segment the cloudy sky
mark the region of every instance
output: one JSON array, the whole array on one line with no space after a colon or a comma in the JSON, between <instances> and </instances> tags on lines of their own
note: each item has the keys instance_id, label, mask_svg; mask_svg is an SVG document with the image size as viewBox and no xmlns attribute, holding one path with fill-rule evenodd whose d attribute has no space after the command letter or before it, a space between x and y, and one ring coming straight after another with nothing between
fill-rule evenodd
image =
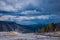
<instances>
[{"instance_id":1,"label":"cloudy sky","mask_svg":"<svg viewBox=\"0 0 60 40\"><path fill-rule=\"evenodd\" d=\"M60 0L0 0L0 21L13 21L20 24L29 25L33 24L46 23L57 22L55 23L60 22Z\"/></svg>"}]
</instances>

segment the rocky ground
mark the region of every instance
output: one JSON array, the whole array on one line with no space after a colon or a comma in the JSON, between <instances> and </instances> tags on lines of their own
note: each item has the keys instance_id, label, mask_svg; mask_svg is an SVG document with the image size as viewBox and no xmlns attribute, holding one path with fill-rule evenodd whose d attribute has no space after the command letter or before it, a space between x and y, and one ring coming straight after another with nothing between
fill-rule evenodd
<instances>
[{"instance_id":1,"label":"rocky ground","mask_svg":"<svg viewBox=\"0 0 60 40\"><path fill-rule=\"evenodd\" d=\"M56 32L52 32L44 33L38 33L41 35L52 37L60 37L60 31Z\"/></svg>"},{"instance_id":2,"label":"rocky ground","mask_svg":"<svg viewBox=\"0 0 60 40\"><path fill-rule=\"evenodd\" d=\"M0 40L60 40L60 32L48 33L43 33L39 35L33 34L35 33L26 33L26 34L15 32L0 32ZM57 37L52 37L55 36Z\"/></svg>"}]
</instances>

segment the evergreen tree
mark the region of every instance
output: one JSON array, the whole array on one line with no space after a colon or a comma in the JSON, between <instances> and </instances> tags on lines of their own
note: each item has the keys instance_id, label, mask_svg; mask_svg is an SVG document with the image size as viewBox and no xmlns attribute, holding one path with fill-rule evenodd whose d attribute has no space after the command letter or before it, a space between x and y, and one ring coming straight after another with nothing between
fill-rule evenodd
<instances>
[{"instance_id":1,"label":"evergreen tree","mask_svg":"<svg viewBox=\"0 0 60 40\"><path fill-rule=\"evenodd\" d=\"M56 30L56 25L53 23L50 24L41 29L38 29L37 31L38 33L45 32L55 32Z\"/></svg>"},{"instance_id":2,"label":"evergreen tree","mask_svg":"<svg viewBox=\"0 0 60 40\"><path fill-rule=\"evenodd\" d=\"M44 32L48 32L48 26L45 26L44 28Z\"/></svg>"},{"instance_id":3,"label":"evergreen tree","mask_svg":"<svg viewBox=\"0 0 60 40\"><path fill-rule=\"evenodd\" d=\"M49 24L48 26L44 27L44 32L52 32L56 31L56 27L54 23Z\"/></svg>"},{"instance_id":4,"label":"evergreen tree","mask_svg":"<svg viewBox=\"0 0 60 40\"><path fill-rule=\"evenodd\" d=\"M51 24L52 27L52 31L56 31L56 27L54 23Z\"/></svg>"}]
</instances>

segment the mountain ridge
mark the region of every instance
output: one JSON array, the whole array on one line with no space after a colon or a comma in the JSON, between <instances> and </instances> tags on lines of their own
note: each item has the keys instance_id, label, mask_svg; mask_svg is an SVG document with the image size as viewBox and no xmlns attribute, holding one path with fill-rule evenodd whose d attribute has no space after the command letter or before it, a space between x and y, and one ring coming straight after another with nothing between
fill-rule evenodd
<instances>
[{"instance_id":1,"label":"mountain ridge","mask_svg":"<svg viewBox=\"0 0 60 40\"><path fill-rule=\"evenodd\" d=\"M12 31L23 32L30 32L30 31L22 27L22 25L20 25L14 22L8 21L0 21L0 32L7 32Z\"/></svg>"},{"instance_id":2,"label":"mountain ridge","mask_svg":"<svg viewBox=\"0 0 60 40\"><path fill-rule=\"evenodd\" d=\"M18 24L12 21L0 21L0 32L8 31L6 32L15 31L25 33L29 33L34 32L35 33L38 29L41 30L42 28L42 30L46 27L44 26L49 26L51 24L42 24L30 25L24 25ZM55 23L54 25L58 26L56 27L58 31L59 30L60 31L59 27L60 29L60 23Z\"/></svg>"}]
</instances>

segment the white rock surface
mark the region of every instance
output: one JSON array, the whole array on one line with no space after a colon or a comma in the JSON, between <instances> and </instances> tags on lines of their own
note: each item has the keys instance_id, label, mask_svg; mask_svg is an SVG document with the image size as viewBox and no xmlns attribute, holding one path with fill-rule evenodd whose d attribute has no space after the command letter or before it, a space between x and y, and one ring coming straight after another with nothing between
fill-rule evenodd
<instances>
[{"instance_id":1,"label":"white rock surface","mask_svg":"<svg viewBox=\"0 0 60 40\"><path fill-rule=\"evenodd\" d=\"M0 40L60 40L60 38L59 37L48 37L48 36L43 36L43 35L36 35L34 33L27 33L27 34L18 33L18 32L0 32ZM10 33L10 34L9 33ZM9 35L8 34L9 34Z\"/></svg>"}]
</instances>

